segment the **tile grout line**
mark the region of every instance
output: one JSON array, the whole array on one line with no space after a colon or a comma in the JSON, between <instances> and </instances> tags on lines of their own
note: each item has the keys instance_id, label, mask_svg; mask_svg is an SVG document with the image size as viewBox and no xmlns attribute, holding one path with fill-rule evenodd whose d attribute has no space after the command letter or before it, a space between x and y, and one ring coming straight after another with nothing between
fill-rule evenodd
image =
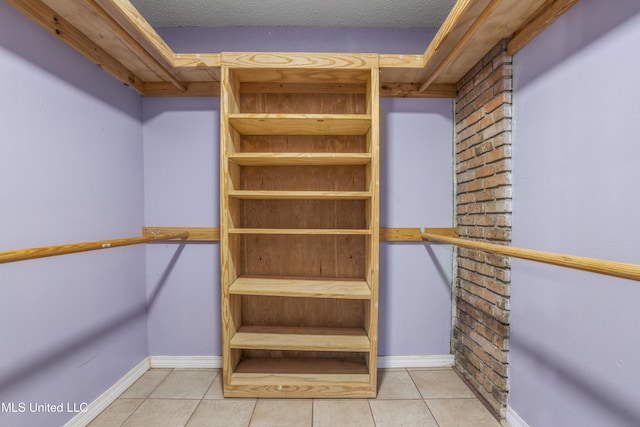
<instances>
[{"instance_id":1,"label":"tile grout line","mask_svg":"<svg viewBox=\"0 0 640 427\"><path fill-rule=\"evenodd\" d=\"M136 407L127 417L127 418L120 423L120 427L124 426L126 423L144 403L149 400L149 396L164 382L171 372L165 376L161 382L152 390L149 393L146 397L142 399L142 402L138 405ZM125 390L115 400L122 399L121 395L127 391ZM153 368L149 368L143 375L143 376L151 370ZM136 382L140 380L138 378L138 380Z\"/></svg>"},{"instance_id":2,"label":"tile grout line","mask_svg":"<svg viewBox=\"0 0 640 427\"><path fill-rule=\"evenodd\" d=\"M205 399L205 397L207 393L215 381L215 380L219 374L219 372L217 372L214 376L209 384L206 388L198 403L193 410L188 418L185 423L185 426L188 425L191 420Z\"/></svg>"}]
</instances>

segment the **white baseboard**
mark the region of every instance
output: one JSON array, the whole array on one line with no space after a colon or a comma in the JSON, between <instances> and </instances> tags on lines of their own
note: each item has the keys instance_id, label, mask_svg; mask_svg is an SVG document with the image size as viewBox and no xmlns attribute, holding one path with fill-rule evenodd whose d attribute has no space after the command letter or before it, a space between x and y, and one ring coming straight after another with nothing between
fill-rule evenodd
<instances>
[{"instance_id":1,"label":"white baseboard","mask_svg":"<svg viewBox=\"0 0 640 427\"><path fill-rule=\"evenodd\" d=\"M79 413L63 427L80 427L85 426L90 422L112 403L128 388L146 372L151 368L180 369L222 369L222 356L148 356L95 400L88 405L85 412ZM454 355L416 355L414 356L384 356L378 357L378 368L424 368L447 367L453 366L454 360ZM521 425L512 423L512 427L528 427L523 421ZM507 420L509 415L508 411Z\"/></svg>"},{"instance_id":2,"label":"white baseboard","mask_svg":"<svg viewBox=\"0 0 640 427\"><path fill-rule=\"evenodd\" d=\"M87 406L85 412L80 412L65 425L65 427L84 427L99 415L105 409L112 403L128 388L144 374L150 367L149 358L145 358L137 365L97 398Z\"/></svg>"},{"instance_id":3,"label":"white baseboard","mask_svg":"<svg viewBox=\"0 0 640 427\"><path fill-rule=\"evenodd\" d=\"M222 368L222 356L149 356L150 368L163 368L176 369L180 368L185 369L191 368L198 369L218 369Z\"/></svg>"},{"instance_id":4,"label":"white baseboard","mask_svg":"<svg viewBox=\"0 0 640 427\"><path fill-rule=\"evenodd\" d=\"M507 409L506 419L510 426L513 427L529 427L529 426L515 411L512 407L508 406Z\"/></svg>"},{"instance_id":5,"label":"white baseboard","mask_svg":"<svg viewBox=\"0 0 640 427\"><path fill-rule=\"evenodd\" d=\"M454 355L414 355L410 356L384 356L378 357L378 368L419 368L448 367L453 366L454 360ZM183 368L201 369L205 368L212 369L218 369L222 368L222 360L221 356L149 356L150 368L163 368L168 369Z\"/></svg>"},{"instance_id":6,"label":"white baseboard","mask_svg":"<svg viewBox=\"0 0 640 427\"><path fill-rule=\"evenodd\" d=\"M378 357L378 368L424 368L451 367L454 363L454 355L444 354L446 355L423 355L401 356L382 356Z\"/></svg>"}]
</instances>

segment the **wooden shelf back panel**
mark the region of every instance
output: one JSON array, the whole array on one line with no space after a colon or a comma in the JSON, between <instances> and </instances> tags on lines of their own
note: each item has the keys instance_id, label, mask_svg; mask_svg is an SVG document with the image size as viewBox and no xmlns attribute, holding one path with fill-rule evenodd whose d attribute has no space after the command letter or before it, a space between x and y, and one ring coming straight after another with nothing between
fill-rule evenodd
<instances>
[{"instance_id":1,"label":"wooden shelf back panel","mask_svg":"<svg viewBox=\"0 0 640 427\"><path fill-rule=\"evenodd\" d=\"M233 224L237 227L248 228L316 229L369 229L365 216L366 210L366 200L258 200L242 200L240 223Z\"/></svg>"},{"instance_id":2,"label":"wooden shelf back panel","mask_svg":"<svg viewBox=\"0 0 640 427\"><path fill-rule=\"evenodd\" d=\"M234 188L238 190L261 191L345 191L354 192L367 190L367 171L365 165L310 165L306 166L294 165L275 165L273 166L241 166L239 172L234 180Z\"/></svg>"},{"instance_id":3,"label":"wooden shelf back panel","mask_svg":"<svg viewBox=\"0 0 640 427\"><path fill-rule=\"evenodd\" d=\"M288 375L290 379L296 377L295 382L299 381L298 375L313 374L319 374L326 375L325 379L333 378L339 381L345 381L344 375L367 375L368 371L364 357L356 357L334 358L326 357L304 358L289 358L254 358L242 359L236 370L237 375L235 379L248 379L250 378L259 379L260 377L251 374L261 374L270 373L282 375Z\"/></svg>"},{"instance_id":4,"label":"wooden shelf back panel","mask_svg":"<svg viewBox=\"0 0 640 427\"><path fill-rule=\"evenodd\" d=\"M366 115L308 114L240 114L229 114L229 122L241 135L365 135L371 127L371 118Z\"/></svg>"},{"instance_id":5,"label":"wooden shelf back panel","mask_svg":"<svg viewBox=\"0 0 640 427\"><path fill-rule=\"evenodd\" d=\"M259 277L248 277L244 276L237 278L230 287L229 292L236 295L276 296L289 297L324 298L363 299L370 299L371 291L365 280L356 279L329 279L307 278L293 278L281 277L277 278Z\"/></svg>"},{"instance_id":6,"label":"wooden shelf back panel","mask_svg":"<svg viewBox=\"0 0 640 427\"><path fill-rule=\"evenodd\" d=\"M366 242L372 238L364 235L315 235L305 234L289 235L267 234L242 234L240 239L241 257L240 275L289 276L299 276L325 278L330 277L365 278L365 258L367 246Z\"/></svg>"},{"instance_id":7,"label":"wooden shelf back panel","mask_svg":"<svg viewBox=\"0 0 640 427\"><path fill-rule=\"evenodd\" d=\"M363 328L364 322L364 307L370 301L354 299L303 297L247 295L237 296L241 302L242 306L241 312L242 324L248 326L270 326L323 328Z\"/></svg>"},{"instance_id":8,"label":"wooden shelf back panel","mask_svg":"<svg viewBox=\"0 0 640 427\"><path fill-rule=\"evenodd\" d=\"M277 153L297 153L301 152L310 153L333 153L337 154L348 153L367 153L367 147L365 135L253 135L243 135L240 140L238 151L242 153L268 152Z\"/></svg>"},{"instance_id":9,"label":"wooden shelf back panel","mask_svg":"<svg viewBox=\"0 0 640 427\"><path fill-rule=\"evenodd\" d=\"M240 112L258 114L295 114L301 112L308 114L366 114L366 98L364 85L361 93L341 93L337 94L329 92L321 93L243 93L241 88L240 101Z\"/></svg>"}]
</instances>

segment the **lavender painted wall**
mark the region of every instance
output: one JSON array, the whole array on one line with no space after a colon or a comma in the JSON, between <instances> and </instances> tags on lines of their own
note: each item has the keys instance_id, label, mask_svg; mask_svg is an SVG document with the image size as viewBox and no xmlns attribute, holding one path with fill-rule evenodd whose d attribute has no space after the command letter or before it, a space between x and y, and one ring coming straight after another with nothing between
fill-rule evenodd
<instances>
[{"instance_id":1,"label":"lavender painted wall","mask_svg":"<svg viewBox=\"0 0 640 427\"><path fill-rule=\"evenodd\" d=\"M28 20L2 1L0 5L0 142L0 251L14 249L139 235L143 221L141 98ZM0 401L6 409L0 412L0 426L44 426L61 425L76 414L67 412L66 404L90 403L147 355L146 304L143 247L128 247L0 265ZM63 413L30 413L29 404L65 404ZM12 402L19 411L21 402L25 404L25 413L6 412Z\"/></svg>"},{"instance_id":2,"label":"lavender painted wall","mask_svg":"<svg viewBox=\"0 0 640 427\"><path fill-rule=\"evenodd\" d=\"M219 168L219 99L148 98L144 100L145 219L146 225L169 226L219 226ZM381 225L385 227L446 227L452 225L452 104L450 99L385 99L381 101L382 120ZM179 255L177 245L147 245L148 292L155 297L149 314L149 355L220 355L219 272L219 247L217 243L187 243ZM384 242L381 246L380 285L380 355L449 354L451 253L447 246ZM266 29L182 29L162 29L161 34L173 48L179 51L275 50L280 51L377 51L381 48L395 53L424 51L435 31L427 30ZM167 269L168 263L175 254L174 267Z\"/></svg>"},{"instance_id":3,"label":"lavender painted wall","mask_svg":"<svg viewBox=\"0 0 640 427\"><path fill-rule=\"evenodd\" d=\"M636 54L640 40L640 4L635 0L609 2L583 0L514 57L514 155L513 246L524 247L639 264L640 238L637 223L640 207L640 183L638 118L640 114L640 61ZM512 269L510 379L510 407L532 427L577 426L640 426L640 336L638 332L640 288L636 282L528 262L513 260Z\"/></svg>"},{"instance_id":4,"label":"lavender painted wall","mask_svg":"<svg viewBox=\"0 0 640 427\"><path fill-rule=\"evenodd\" d=\"M219 227L219 98L144 98L144 109L145 224L153 226ZM192 356L221 354L219 266L219 245L215 243L190 243L182 245L173 243L146 245L147 285L150 304L148 322L150 355Z\"/></svg>"}]
</instances>

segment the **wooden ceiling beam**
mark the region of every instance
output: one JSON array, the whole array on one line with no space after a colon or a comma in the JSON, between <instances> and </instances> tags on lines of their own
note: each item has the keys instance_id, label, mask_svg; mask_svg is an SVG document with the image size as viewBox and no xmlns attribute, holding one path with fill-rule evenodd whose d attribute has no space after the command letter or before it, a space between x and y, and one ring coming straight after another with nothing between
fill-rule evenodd
<instances>
[{"instance_id":1,"label":"wooden ceiling beam","mask_svg":"<svg viewBox=\"0 0 640 427\"><path fill-rule=\"evenodd\" d=\"M111 40L117 40L116 44L121 43L144 64L160 78L171 83L180 90L186 90L184 84L178 80L171 70L173 64L171 60L168 60L158 53L156 46L146 42L148 40L144 35L145 31L135 22L130 21L128 17L116 2L117 0L105 0L101 2L106 5L108 11L100 4L100 0L84 0L83 5L91 14L103 21L112 33L108 35L103 34L104 39L107 43ZM55 4L63 2L68 4L75 0L44 0L50 4ZM173 57L172 50L169 58ZM115 14L114 18L111 13ZM129 2L126 2L132 7ZM167 49L171 50L165 45Z\"/></svg>"},{"instance_id":2,"label":"wooden ceiling beam","mask_svg":"<svg viewBox=\"0 0 640 427\"><path fill-rule=\"evenodd\" d=\"M233 66L242 68L246 60L255 66L255 62L266 61L265 67L285 68L313 63L318 67L336 70L368 67L370 61L378 61L380 69L380 88L382 97L456 97L455 87L460 78L488 51L501 39L508 39L508 54L513 55L579 0L458 0L447 18L423 54L410 55L402 54L261 53L174 53L146 20L128 0L6 0L42 27L62 40L120 81L135 88L139 93L149 96L215 96L219 91L219 82L223 59L231 62Z\"/></svg>"},{"instance_id":3,"label":"wooden ceiling beam","mask_svg":"<svg viewBox=\"0 0 640 427\"><path fill-rule=\"evenodd\" d=\"M580 0L547 0L538 10L526 24L525 24L509 38L507 46L507 55L513 55L525 46L555 21Z\"/></svg>"},{"instance_id":4,"label":"wooden ceiling beam","mask_svg":"<svg viewBox=\"0 0 640 427\"><path fill-rule=\"evenodd\" d=\"M89 0L88 3L94 3L96 7L101 8L113 21L119 27L146 52L146 55L151 56L159 66L175 80L174 84L179 88L180 85L173 71L175 54L172 50L148 22L128 0Z\"/></svg>"},{"instance_id":5,"label":"wooden ceiling beam","mask_svg":"<svg viewBox=\"0 0 640 427\"><path fill-rule=\"evenodd\" d=\"M118 60L67 21L47 5L39 0L5 0L23 14L32 20L44 29L71 47L118 80L134 88L139 93L143 93L144 82Z\"/></svg>"},{"instance_id":6,"label":"wooden ceiling beam","mask_svg":"<svg viewBox=\"0 0 640 427\"><path fill-rule=\"evenodd\" d=\"M428 76L426 80L421 81L418 91L425 91L428 85L432 83L445 66L452 58L452 50L459 51L463 46L461 41L465 36L489 4L491 0L458 0L452 10L427 48L423 56L424 69L424 73Z\"/></svg>"}]
</instances>

